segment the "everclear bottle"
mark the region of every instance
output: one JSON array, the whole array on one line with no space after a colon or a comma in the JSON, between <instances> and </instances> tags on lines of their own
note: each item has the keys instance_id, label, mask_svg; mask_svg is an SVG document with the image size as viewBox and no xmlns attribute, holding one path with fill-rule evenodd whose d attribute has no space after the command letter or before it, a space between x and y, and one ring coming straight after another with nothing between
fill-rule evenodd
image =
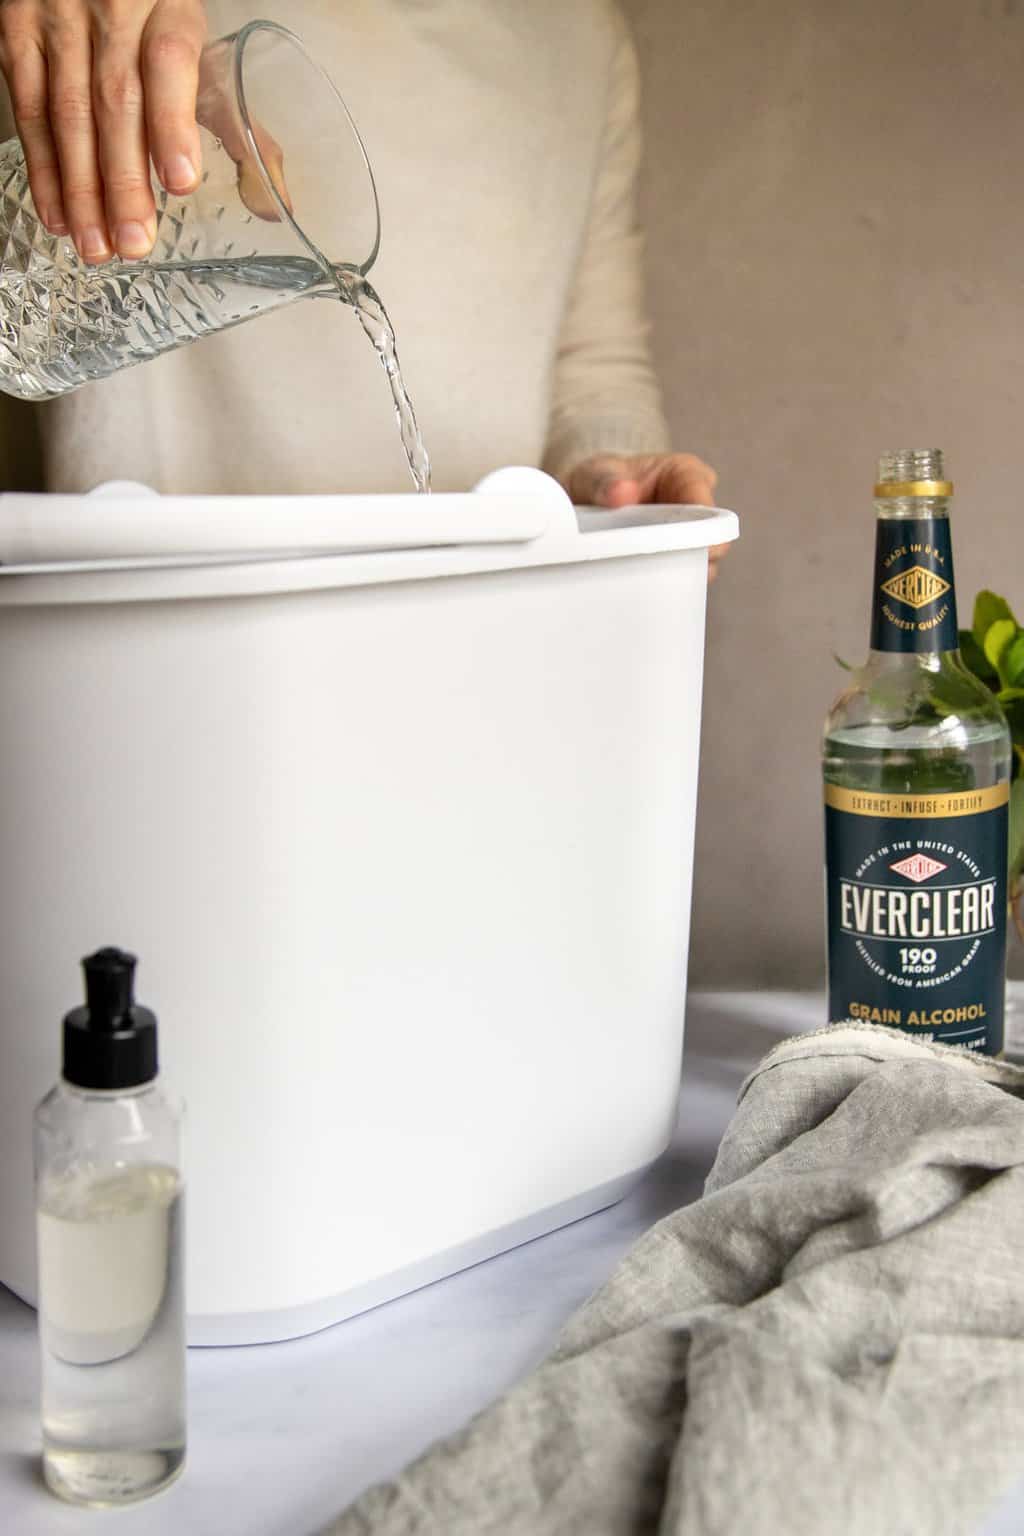
<instances>
[{"instance_id":1,"label":"everclear bottle","mask_svg":"<svg viewBox=\"0 0 1024 1536\"><path fill-rule=\"evenodd\" d=\"M1003 1049L1008 793L1011 752L1008 725L990 692L965 669L959 651L949 513L952 485L946 481L939 450L909 451L883 455L875 492L878 521L870 656L827 717L824 740L829 998L829 1020L864 1019L994 1055Z\"/></svg>"},{"instance_id":2,"label":"everclear bottle","mask_svg":"<svg viewBox=\"0 0 1024 1536\"><path fill-rule=\"evenodd\" d=\"M157 1081L156 1019L132 1000L134 957L108 948L83 961L88 1003L65 1018L63 1078L36 1109L35 1134L44 1477L52 1491L74 1503L109 1507L139 1500L167 1485L181 1470L185 1456L185 1352L180 1114Z\"/></svg>"}]
</instances>

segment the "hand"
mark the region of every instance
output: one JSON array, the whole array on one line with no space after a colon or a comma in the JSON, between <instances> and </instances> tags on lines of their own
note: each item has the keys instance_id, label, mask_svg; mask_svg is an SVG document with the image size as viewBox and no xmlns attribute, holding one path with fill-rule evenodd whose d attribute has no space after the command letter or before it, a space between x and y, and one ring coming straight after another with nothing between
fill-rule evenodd
<instances>
[{"instance_id":1,"label":"hand","mask_svg":"<svg viewBox=\"0 0 1024 1536\"><path fill-rule=\"evenodd\" d=\"M137 260L149 254L155 240L156 216L149 169L151 156L161 183L171 194L186 195L197 187L202 164L195 110L199 60L206 34L204 0L0 0L0 65L9 85L19 134L24 146L33 200L44 227L53 235L71 234L81 258L88 263L104 262L114 255Z\"/></svg>"},{"instance_id":2,"label":"hand","mask_svg":"<svg viewBox=\"0 0 1024 1536\"><path fill-rule=\"evenodd\" d=\"M686 453L626 457L600 454L583 461L569 475L566 488L574 504L599 506L611 509L640 504L679 504L713 506L718 477L715 470L695 455ZM731 546L721 545L709 549L709 583L716 578L718 564Z\"/></svg>"}]
</instances>

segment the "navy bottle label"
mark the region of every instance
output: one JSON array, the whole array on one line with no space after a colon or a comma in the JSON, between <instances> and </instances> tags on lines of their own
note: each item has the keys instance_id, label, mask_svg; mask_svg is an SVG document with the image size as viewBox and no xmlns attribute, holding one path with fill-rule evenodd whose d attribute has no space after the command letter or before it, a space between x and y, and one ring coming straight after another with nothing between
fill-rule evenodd
<instances>
[{"instance_id":1,"label":"navy bottle label","mask_svg":"<svg viewBox=\"0 0 1024 1536\"><path fill-rule=\"evenodd\" d=\"M870 645L874 650L904 652L933 652L953 650L959 645L949 518L928 518L904 519L879 518L877 526L874 599Z\"/></svg>"},{"instance_id":2,"label":"navy bottle label","mask_svg":"<svg viewBox=\"0 0 1024 1536\"><path fill-rule=\"evenodd\" d=\"M1007 883L1008 787L1005 783L980 790L928 794L874 793L825 784L829 974L829 1017L832 1022L857 1019L903 1029L921 1039L938 1040L994 1055L1003 1049Z\"/></svg>"}]
</instances>

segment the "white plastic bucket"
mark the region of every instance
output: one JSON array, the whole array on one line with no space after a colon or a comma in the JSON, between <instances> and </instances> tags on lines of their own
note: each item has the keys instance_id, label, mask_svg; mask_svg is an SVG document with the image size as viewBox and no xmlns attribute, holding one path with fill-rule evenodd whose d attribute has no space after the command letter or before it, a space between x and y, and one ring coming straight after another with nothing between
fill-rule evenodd
<instances>
[{"instance_id":1,"label":"white plastic bucket","mask_svg":"<svg viewBox=\"0 0 1024 1536\"><path fill-rule=\"evenodd\" d=\"M59 1071L60 1016L80 998L79 957L110 942L139 954L139 997L160 1016L163 1070L188 1103L188 1290L193 1342L252 1342L307 1333L614 1201L664 1149L675 1112L682 1041L700 714L707 547L736 536L733 514L679 508L574 517L539 481L479 495L476 542L293 559L143 554L128 563L0 570L0 867L4 871L0 960L0 1280L30 1300L34 1292L30 1109ZM464 515L468 498L435 497L416 540ZM55 504L3 498L0 527L22 526ZM386 540L385 498L361 499L361 519ZM152 526L188 522L188 505L159 501ZM80 501L78 517L100 523L99 503ZM551 513L538 536L538 497Z\"/></svg>"}]
</instances>

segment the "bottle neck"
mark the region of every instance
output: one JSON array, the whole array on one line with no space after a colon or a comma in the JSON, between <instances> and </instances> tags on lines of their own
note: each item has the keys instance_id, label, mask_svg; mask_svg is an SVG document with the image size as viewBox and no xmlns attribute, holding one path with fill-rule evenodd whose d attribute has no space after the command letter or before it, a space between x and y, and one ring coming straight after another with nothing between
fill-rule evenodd
<instances>
[{"instance_id":1,"label":"bottle neck","mask_svg":"<svg viewBox=\"0 0 1024 1536\"><path fill-rule=\"evenodd\" d=\"M873 652L932 656L957 651L959 643L948 497L892 497L876 501L877 523L873 613L870 644Z\"/></svg>"},{"instance_id":2,"label":"bottle neck","mask_svg":"<svg viewBox=\"0 0 1024 1536\"><path fill-rule=\"evenodd\" d=\"M69 1096L81 1100L111 1102L130 1099L140 1099L154 1092L157 1086L158 1079L154 1078L142 1084L122 1088L104 1089L84 1087L68 1079L62 1075L59 1080L60 1089Z\"/></svg>"}]
</instances>

